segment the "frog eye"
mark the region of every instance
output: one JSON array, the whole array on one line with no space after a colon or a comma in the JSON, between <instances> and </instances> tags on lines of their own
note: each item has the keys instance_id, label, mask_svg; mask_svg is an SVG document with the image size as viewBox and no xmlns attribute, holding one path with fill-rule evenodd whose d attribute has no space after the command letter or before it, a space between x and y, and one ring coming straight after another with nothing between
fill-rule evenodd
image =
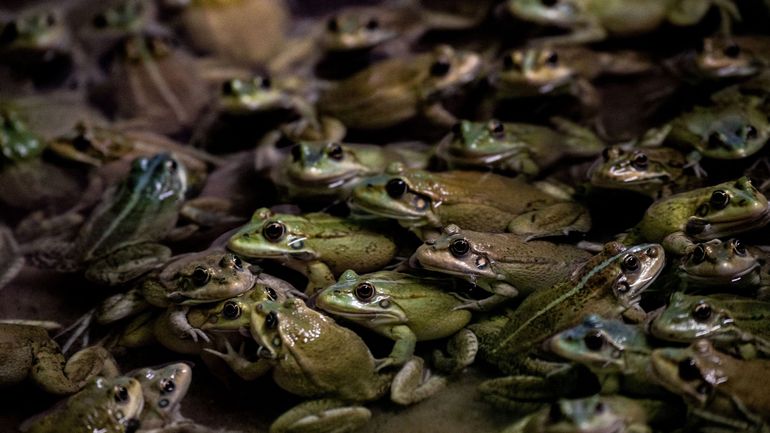
<instances>
[{"instance_id":1,"label":"frog eye","mask_svg":"<svg viewBox=\"0 0 770 433\"><path fill-rule=\"evenodd\" d=\"M459 136L462 134L462 124L459 122L457 122L453 124L451 128L451 131L454 135Z\"/></svg>"},{"instance_id":2,"label":"frog eye","mask_svg":"<svg viewBox=\"0 0 770 433\"><path fill-rule=\"evenodd\" d=\"M698 245L692 250L691 255L692 261L696 264L702 263L705 259L706 257L706 253L705 249L702 245Z\"/></svg>"},{"instance_id":3,"label":"frog eye","mask_svg":"<svg viewBox=\"0 0 770 433\"><path fill-rule=\"evenodd\" d=\"M46 24L50 27L54 26L57 22L57 19L55 15L53 14L48 14L46 17Z\"/></svg>"},{"instance_id":4,"label":"frog eye","mask_svg":"<svg viewBox=\"0 0 770 433\"><path fill-rule=\"evenodd\" d=\"M605 412L606 407L604 403L600 401L596 404L595 409L597 414L601 414Z\"/></svg>"},{"instance_id":5,"label":"frog eye","mask_svg":"<svg viewBox=\"0 0 770 433\"><path fill-rule=\"evenodd\" d=\"M263 89L270 89L272 85L272 80L268 77L261 77L257 79L258 81L259 87Z\"/></svg>"},{"instance_id":6,"label":"frog eye","mask_svg":"<svg viewBox=\"0 0 770 433\"><path fill-rule=\"evenodd\" d=\"M162 393L166 394L171 393L175 390L176 386L174 381L170 379L163 379L160 383L160 388Z\"/></svg>"},{"instance_id":7,"label":"frog eye","mask_svg":"<svg viewBox=\"0 0 770 433\"><path fill-rule=\"evenodd\" d=\"M141 423L139 419L135 418L130 418L132 419L127 420L125 424L125 433L134 433L138 431L141 426Z\"/></svg>"},{"instance_id":8,"label":"frog eye","mask_svg":"<svg viewBox=\"0 0 770 433\"><path fill-rule=\"evenodd\" d=\"M646 154L642 152L638 152L633 155L633 158L631 162L632 166L638 169L642 170L648 168L648 158Z\"/></svg>"},{"instance_id":9,"label":"frog eye","mask_svg":"<svg viewBox=\"0 0 770 433\"><path fill-rule=\"evenodd\" d=\"M407 190L407 184L403 179L395 178L388 181L385 187L387 194L392 198L396 199L401 198L405 194Z\"/></svg>"},{"instance_id":10,"label":"frog eye","mask_svg":"<svg viewBox=\"0 0 770 433\"><path fill-rule=\"evenodd\" d=\"M691 381L696 380L701 378L701 374L694 359L689 357L679 362L678 367L678 374L680 378L685 381Z\"/></svg>"},{"instance_id":11,"label":"frog eye","mask_svg":"<svg viewBox=\"0 0 770 433\"><path fill-rule=\"evenodd\" d=\"M545 62L548 66L553 67L557 66L559 59L558 55L556 52L552 52L546 57Z\"/></svg>"},{"instance_id":12,"label":"frog eye","mask_svg":"<svg viewBox=\"0 0 770 433\"><path fill-rule=\"evenodd\" d=\"M546 7L550 7L548 8L555 6L558 2L558 0L541 0L541 4Z\"/></svg>"},{"instance_id":13,"label":"frog eye","mask_svg":"<svg viewBox=\"0 0 770 433\"><path fill-rule=\"evenodd\" d=\"M92 23L95 28L105 28L108 24L106 16L102 13L99 13L93 17Z\"/></svg>"},{"instance_id":14,"label":"frog eye","mask_svg":"<svg viewBox=\"0 0 770 433\"><path fill-rule=\"evenodd\" d=\"M713 148L717 148L722 146L723 145L723 141L719 133L715 132L713 132L708 136L708 140L707 142L709 147Z\"/></svg>"},{"instance_id":15,"label":"frog eye","mask_svg":"<svg viewBox=\"0 0 770 433\"><path fill-rule=\"evenodd\" d=\"M442 59L443 60L437 60L431 65L430 70L430 75L437 77L442 77L448 74L450 70L451 66L450 62Z\"/></svg>"},{"instance_id":16,"label":"frog eye","mask_svg":"<svg viewBox=\"0 0 770 433\"><path fill-rule=\"evenodd\" d=\"M241 308L236 302L230 301L224 304L222 310L222 316L229 320L234 320L240 317L241 313Z\"/></svg>"},{"instance_id":17,"label":"frog eye","mask_svg":"<svg viewBox=\"0 0 770 433\"><path fill-rule=\"evenodd\" d=\"M710 305L706 303L699 303L693 308L692 315L697 321L701 322L705 322L711 317L712 313L712 309Z\"/></svg>"},{"instance_id":18,"label":"frog eye","mask_svg":"<svg viewBox=\"0 0 770 433\"><path fill-rule=\"evenodd\" d=\"M495 135L500 135L504 133L504 125L499 121L495 119L491 119L493 120L490 120L487 127L490 132Z\"/></svg>"},{"instance_id":19,"label":"frog eye","mask_svg":"<svg viewBox=\"0 0 770 433\"><path fill-rule=\"evenodd\" d=\"M366 29L371 30L375 30L379 28L379 21L375 18L371 18L366 24Z\"/></svg>"},{"instance_id":20,"label":"frog eye","mask_svg":"<svg viewBox=\"0 0 770 433\"><path fill-rule=\"evenodd\" d=\"M206 285L210 281L211 277L210 272L205 268L200 266L195 268L191 276L193 284L199 287Z\"/></svg>"},{"instance_id":21,"label":"frog eye","mask_svg":"<svg viewBox=\"0 0 770 433\"><path fill-rule=\"evenodd\" d=\"M723 49L723 54L728 57L731 58L737 58L741 53L741 48L736 44L730 44Z\"/></svg>"},{"instance_id":22,"label":"frog eye","mask_svg":"<svg viewBox=\"0 0 770 433\"><path fill-rule=\"evenodd\" d=\"M344 152L342 147L338 144L333 144L327 151L327 155L330 157L335 160L342 160L344 156Z\"/></svg>"},{"instance_id":23,"label":"frog eye","mask_svg":"<svg viewBox=\"0 0 770 433\"><path fill-rule=\"evenodd\" d=\"M300 147L301 146L294 144L296 145L293 145L290 151L291 153L293 162L299 162L302 158L302 151Z\"/></svg>"},{"instance_id":24,"label":"frog eye","mask_svg":"<svg viewBox=\"0 0 770 433\"><path fill-rule=\"evenodd\" d=\"M169 159L164 162L164 164L165 168L170 171L176 171L178 167L178 163L173 159Z\"/></svg>"},{"instance_id":25,"label":"frog eye","mask_svg":"<svg viewBox=\"0 0 770 433\"><path fill-rule=\"evenodd\" d=\"M276 313L271 311L271 312L266 315L265 320L265 325L267 329L275 329L277 325L278 321L278 319Z\"/></svg>"},{"instance_id":26,"label":"frog eye","mask_svg":"<svg viewBox=\"0 0 770 433\"><path fill-rule=\"evenodd\" d=\"M373 298L376 292L375 287L371 284L367 282L364 282L355 287L354 294L358 300L363 301L367 301Z\"/></svg>"},{"instance_id":27,"label":"frog eye","mask_svg":"<svg viewBox=\"0 0 770 433\"><path fill-rule=\"evenodd\" d=\"M82 152L88 149L91 145L91 141L82 133L79 133L72 141L72 146L77 150Z\"/></svg>"},{"instance_id":28,"label":"frog eye","mask_svg":"<svg viewBox=\"0 0 770 433\"><path fill-rule=\"evenodd\" d=\"M461 257L467 254L470 250L470 245L468 241L461 238L462 239L457 239L451 242L449 249L452 255L456 257Z\"/></svg>"},{"instance_id":29,"label":"frog eye","mask_svg":"<svg viewBox=\"0 0 770 433\"><path fill-rule=\"evenodd\" d=\"M722 190L717 190L712 193L709 203L713 208L717 209L721 209L725 208L728 204L730 200L730 196L726 192Z\"/></svg>"},{"instance_id":30,"label":"frog eye","mask_svg":"<svg viewBox=\"0 0 770 433\"><path fill-rule=\"evenodd\" d=\"M19 33L18 31L18 27L15 21L12 21L4 26L2 33L0 33L0 44L9 44L18 38Z\"/></svg>"},{"instance_id":31,"label":"frog eye","mask_svg":"<svg viewBox=\"0 0 770 433\"><path fill-rule=\"evenodd\" d=\"M280 240L284 235L286 230L284 224L277 222L271 222L264 227L263 231L263 235L268 241L272 242L276 242Z\"/></svg>"},{"instance_id":32,"label":"frog eye","mask_svg":"<svg viewBox=\"0 0 770 433\"><path fill-rule=\"evenodd\" d=\"M339 25L337 17L335 16L336 17L331 17L327 22L327 30L335 33L339 31Z\"/></svg>"},{"instance_id":33,"label":"frog eye","mask_svg":"<svg viewBox=\"0 0 770 433\"><path fill-rule=\"evenodd\" d=\"M638 270L640 266L640 262L638 258L634 255L627 255L623 260L621 266L624 271L628 272L632 272Z\"/></svg>"},{"instance_id":34,"label":"frog eye","mask_svg":"<svg viewBox=\"0 0 770 433\"><path fill-rule=\"evenodd\" d=\"M236 94L236 85L233 80L229 80L222 83L221 90L222 95L227 96L231 96Z\"/></svg>"},{"instance_id":35,"label":"frog eye","mask_svg":"<svg viewBox=\"0 0 770 433\"><path fill-rule=\"evenodd\" d=\"M274 301L277 300L277 294L275 290L273 288L269 287L265 287L265 290L267 294L268 298Z\"/></svg>"},{"instance_id":36,"label":"frog eye","mask_svg":"<svg viewBox=\"0 0 770 433\"><path fill-rule=\"evenodd\" d=\"M227 254L220 260L219 265L221 267L229 267L231 266L237 270L242 270L243 266L242 260L237 256L233 254Z\"/></svg>"},{"instance_id":37,"label":"frog eye","mask_svg":"<svg viewBox=\"0 0 770 433\"><path fill-rule=\"evenodd\" d=\"M735 254L739 256L744 256L748 253L747 252L746 248L741 241L740 241L736 239L732 241L732 247Z\"/></svg>"},{"instance_id":38,"label":"frog eye","mask_svg":"<svg viewBox=\"0 0 770 433\"><path fill-rule=\"evenodd\" d=\"M126 387L122 386L116 386L113 391L113 396L114 400L118 403L123 403L129 400L129 393Z\"/></svg>"},{"instance_id":39,"label":"frog eye","mask_svg":"<svg viewBox=\"0 0 770 433\"><path fill-rule=\"evenodd\" d=\"M597 331L593 331L587 334L586 334L583 340L587 348L591 351L599 351L603 347L604 343L604 338L601 332Z\"/></svg>"},{"instance_id":40,"label":"frog eye","mask_svg":"<svg viewBox=\"0 0 770 433\"><path fill-rule=\"evenodd\" d=\"M758 134L758 132L756 128L752 125L747 125L746 128L746 139L751 140L753 140L757 138Z\"/></svg>"}]
</instances>

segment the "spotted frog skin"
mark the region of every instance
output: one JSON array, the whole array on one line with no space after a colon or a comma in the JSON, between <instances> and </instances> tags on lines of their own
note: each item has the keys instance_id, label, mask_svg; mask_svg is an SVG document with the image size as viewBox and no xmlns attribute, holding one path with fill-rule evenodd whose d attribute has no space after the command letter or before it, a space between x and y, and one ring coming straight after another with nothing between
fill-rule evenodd
<instances>
[{"instance_id":1,"label":"spotted frog skin","mask_svg":"<svg viewBox=\"0 0 770 433\"><path fill-rule=\"evenodd\" d=\"M441 236L434 240L427 241L415 251L410 261L413 266L462 278L493 294L492 297L479 301L468 301L463 306L469 308L486 308L517 296L526 296L541 289L547 289L569 277L572 272L590 258L590 254L575 247L536 240L527 241L522 236L508 233L488 233L463 230L453 224L445 227Z\"/></svg>"},{"instance_id":2,"label":"spotted frog skin","mask_svg":"<svg viewBox=\"0 0 770 433\"><path fill-rule=\"evenodd\" d=\"M517 178L513 179L498 175L458 170L436 173L405 168L401 165L392 164L385 174L364 179L353 190L350 203L354 209L380 216L396 219L403 226L415 231L421 238L425 238L438 228L453 224L465 229L492 232L508 231L533 238L562 234L572 231L587 231L590 226L590 217L582 206L574 202L553 196Z\"/></svg>"},{"instance_id":3,"label":"spotted frog skin","mask_svg":"<svg viewBox=\"0 0 770 433\"><path fill-rule=\"evenodd\" d=\"M312 213L303 215L275 214L265 207L255 211L251 221L230 238L227 247L232 251L245 257L274 259L306 275L309 281L308 288L312 293L336 282L335 277L349 268L359 272L369 272L381 269L393 259L397 251L396 245L390 236L377 230L373 224L333 216L321 213Z\"/></svg>"}]
</instances>

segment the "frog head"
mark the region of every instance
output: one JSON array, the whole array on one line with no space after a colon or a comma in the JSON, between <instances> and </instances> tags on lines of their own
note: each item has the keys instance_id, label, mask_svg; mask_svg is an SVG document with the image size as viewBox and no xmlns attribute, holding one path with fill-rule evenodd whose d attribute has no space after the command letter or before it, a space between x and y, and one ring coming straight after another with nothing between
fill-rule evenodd
<instances>
[{"instance_id":1,"label":"frog head","mask_svg":"<svg viewBox=\"0 0 770 433\"><path fill-rule=\"evenodd\" d=\"M627 324L617 320L607 320L595 315L591 315L586 317L582 323L572 328L563 331L550 338L546 344L548 349L563 358L589 366L595 371L628 373L633 368L626 357L626 352L644 351L649 349L644 333L639 327Z\"/></svg>"},{"instance_id":2,"label":"frog head","mask_svg":"<svg viewBox=\"0 0 770 433\"><path fill-rule=\"evenodd\" d=\"M590 397L572 400L562 399L555 402L543 413L542 432L617 432L625 430L626 424L622 414L616 413L609 405L602 401L601 396L596 395Z\"/></svg>"},{"instance_id":3,"label":"frog head","mask_svg":"<svg viewBox=\"0 0 770 433\"><path fill-rule=\"evenodd\" d=\"M505 124L495 119L484 122L477 122L465 120L459 122L454 125L450 134L445 137L439 145L438 152L446 155L446 159L451 159L455 156L464 160L486 165L493 164L500 160L505 159L519 153L526 152L527 148L526 144L506 130Z\"/></svg>"},{"instance_id":4,"label":"frog head","mask_svg":"<svg viewBox=\"0 0 770 433\"><path fill-rule=\"evenodd\" d=\"M290 156L286 161L286 172L293 183L312 185L324 184L331 188L335 188L361 175L369 174L371 170L359 157L355 150L344 144L333 142L324 143L314 142L300 142L292 147Z\"/></svg>"},{"instance_id":5,"label":"frog head","mask_svg":"<svg viewBox=\"0 0 770 433\"><path fill-rule=\"evenodd\" d=\"M75 161L98 167L117 156L126 154L132 146L127 136L106 128L81 122L75 126L72 132L51 140L49 146L56 154L66 159Z\"/></svg>"},{"instance_id":6,"label":"frog head","mask_svg":"<svg viewBox=\"0 0 770 433\"><path fill-rule=\"evenodd\" d=\"M60 11L52 9L42 9L40 10L32 10L17 17L5 23L0 29L0 51L13 50L19 50L48 53L54 50L65 51L70 41L66 24Z\"/></svg>"},{"instance_id":7,"label":"frog head","mask_svg":"<svg viewBox=\"0 0 770 433\"><path fill-rule=\"evenodd\" d=\"M454 93L463 86L476 79L481 70L481 58L478 54L468 51L457 51L449 45L438 45L431 54L428 63L426 63L427 73L425 80L420 85L420 94L421 100L435 100Z\"/></svg>"},{"instance_id":8,"label":"frog head","mask_svg":"<svg viewBox=\"0 0 770 433\"><path fill-rule=\"evenodd\" d=\"M716 79L734 77L744 77L753 75L757 73L761 70L762 64L757 55L744 47L742 47L740 42L734 38L720 36L722 37L710 37L703 40L703 49L695 56L695 65L699 73L707 77Z\"/></svg>"},{"instance_id":9,"label":"frog head","mask_svg":"<svg viewBox=\"0 0 770 433\"><path fill-rule=\"evenodd\" d=\"M126 63L136 65L145 63L151 61L159 61L171 55L177 48L178 42L169 36L157 34L147 34L143 35L135 35L124 40L121 44L119 52L122 58Z\"/></svg>"},{"instance_id":10,"label":"frog head","mask_svg":"<svg viewBox=\"0 0 770 433\"><path fill-rule=\"evenodd\" d=\"M735 181L727 182L710 187L694 190L694 215L689 218L685 227L685 233L696 240L707 240L722 236L727 236L738 231L744 231L764 225L770 216L767 198L755 188L747 177L742 177ZM675 201L678 194L670 198Z\"/></svg>"},{"instance_id":11,"label":"frog head","mask_svg":"<svg viewBox=\"0 0 770 433\"><path fill-rule=\"evenodd\" d=\"M192 379L192 369L187 363L174 363L165 366L153 368L142 368L131 372L126 375L135 379L141 384L144 402L141 418L142 428L147 429L154 427L161 427L170 421L178 414L180 404L187 392Z\"/></svg>"},{"instance_id":12,"label":"frog head","mask_svg":"<svg viewBox=\"0 0 770 433\"><path fill-rule=\"evenodd\" d=\"M124 429L119 431L135 432L140 425L139 418L144 406L144 400L141 384L136 379L124 376L113 378L98 377L94 379L79 392L70 397L65 404L54 409L67 411L63 423L71 422L76 425L62 425L65 431L88 431L95 426L112 426Z\"/></svg>"},{"instance_id":13,"label":"frog head","mask_svg":"<svg viewBox=\"0 0 770 433\"><path fill-rule=\"evenodd\" d=\"M410 260L410 263L423 268L447 273L469 279L473 281L479 278L483 278L495 280L498 276L494 269L494 260L490 257L489 250L494 246L478 242L467 232L462 231L458 226L452 224L445 227L441 236L434 240L427 241L417 249Z\"/></svg>"},{"instance_id":14,"label":"frog head","mask_svg":"<svg viewBox=\"0 0 770 433\"><path fill-rule=\"evenodd\" d=\"M703 407L711 400L715 389L718 385L728 380L725 369L720 368L721 358L727 356L716 351L708 340L703 339L695 341L689 348L666 348L653 350L651 357L651 369L655 380L670 391L683 396L689 403L697 407Z\"/></svg>"},{"instance_id":15,"label":"frog head","mask_svg":"<svg viewBox=\"0 0 770 433\"><path fill-rule=\"evenodd\" d=\"M508 92L519 94L526 94L528 89L535 89L537 93L542 94L551 93L558 89L562 88L573 80L576 73L572 68L562 62L557 51L552 48L524 48L522 49L514 50L504 55L499 71L493 77L493 84L504 94Z\"/></svg>"},{"instance_id":16,"label":"frog head","mask_svg":"<svg viewBox=\"0 0 770 433\"><path fill-rule=\"evenodd\" d=\"M0 113L0 165L7 163L17 162L34 158L40 155L45 148L45 144L42 138L33 133L27 126L25 122L13 111L9 110L2 110Z\"/></svg>"},{"instance_id":17,"label":"frog head","mask_svg":"<svg viewBox=\"0 0 770 433\"><path fill-rule=\"evenodd\" d=\"M615 241L604 245L603 251L588 262L584 268L589 270L588 274L582 277L583 284L593 284L597 287L608 287L617 300L618 304L626 308L630 308L638 304L642 292L652 284L665 266L665 255L663 247L658 244L641 244L626 248Z\"/></svg>"},{"instance_id":18,"label":"frog head","mask_svg":"<svg viewBox=\"0 0 770 433\"><path fill-rule=\"evenodd\" d=\"M713 338L724 332L728 332L734 325L734 320L726 309L720 306L719 298L686 295L677 291L670 298L668 305L652 322L650 326L650 331L655 337L670 341L683 342L689 342L701 337Z\"/></svg>"},{"instance_id":19,"label":"frog head","mask_svg":"<svg viewBox=\"0 0 770 433\"><path fill-rule=\"evenodd\" d=\"M289 96L286 92L273 86L272 80L269 77L257 75L249 80L244 80L236 78L225 81L222 85L220 90L219 103L224 111L235 114L268 111L286 107Z\"/></svg>"},{"instance_id":20,"label":"frog head","mask_svg":"<svg viewBox=\"0 0 770 433\"><path fill-rule=\"evenodd\" d=\"M674 150L665 148L665 150L639 148L628 151L619 146L612 146L607 148L602 152L602 156L591 169L590 178L591 184L602 188L619 189L629 189L641 192L656 191L676 178L681 175L686 163L685 156Z\"/></svg>"},{"instance_id":21,"label":"frog head","mask_svg":"<svg viewBox=\"0 0 770 433\"><path fill-rule=\"evenodd\" d=\"M359 11L351 10L332 16L327 20L325 30L321 38L321 45L326 51L335 52L353 51L370 49L396 37L398 33L385 27L378 16L368 13L363 13Z\"/></svg>"},{"instance_id":22,"label":"frog head","mask_svg":"<svg viewBox=\"0 0 770 433\"><path fill-rule=\"evenodd\" d=\"M363 278L351 270L347 270L340 277L337 283L328 287L321 292L316 299L316 305L320 308L331 313L336 316L344 317L353 321L366 321L368 327L390 326L408 322L406 314L393 300L389 290L397 287L399 274L389 273L378 273L370 274Z\"/></svg>"},{"instance_id":23,"label":"frog head","mask_svg":"<svg viewBox=\"0 0 770 433\"><path fill-rule=\"evenodd\" d=\"M583 23L586 19L585 15L586 13L583 9L583 2L576 0L552 0L548 1L538 0L507 0L507 8L511 14L523 20L545 25L552 25L562 27L573 27Z\"/></svg>"},{"instance_id":24,"label":"frog head","mask_svg":"<svg viewBox=\"0 0 770 433\"><path fill-rule=\"evenodd\" d=\"M179 305L191 305L225 299L236 296L252 288L256 279L249 266L238 256L229 252L216 251L186 256L166 266L159 277L164 287L169 288L168 292L164 293L166 300Z\"/></svg>"},{"instance_id":25,"label":"frog head","mask_svg":"<svg viewBox=\"0 0 770 433\"><path fill-rule=\"evenodd\" d=\"M118 3L94 15L92 19L92 24L94 28L102 30L114 30L134 32L140 30L149 21L152 11L149 3L143 0L123 0Z\"/></svg>"},{"instance_id":26,"label":"frog head","mask_svg":"<svg viewBox=\"0 0 770 433\"><path fill-rule=\"evenodd\" d=\"M211 307L200 310L195 309L201 317L200 322L202 322L201 329L206 331L221 332L243 332L250 327L251 315L258 311L258 305L266 301L283 301L287 297L282 293L267 285L261 284L256 284L253 289L246 293L220 302Z\"/></svg>"},{"instance_id":27,"label":"frog head","mask_svg":"<svg viewBox=\"0 0 770 433\"><path fill-rule=\"evenodd\" d=\"M187 190L187 173L185 167L174 157L165 153L152 156L136 158L133 162L129 174L119 187L116 197L139 197L143 200L154 202L163 206L175 207L181 204Z\"/></svg>"},{"instance_id":28,"label":"frog head","mask_svg":"<svg viewBox=\"0 0 770 433\"><path fill-rule=\"evenodd\" d=\"M678 271L682 279L702 285L736 285L748 280L755 282L759 276L757 272L761 266L757 258L737 239L732 239L725 241L717 239L706 242L699 243L682 258Z\"/></svg>"},{"instance_id":29,"label":"frog head","mask_svg":"<svg viewBox=\"0 0 770 433\"><path fill-rule=\"evenodd\" d=\"M309 308L300 299L290 298L281 303L270 301L262 302L251 316L251 332L253 337L261 346L263 351L261 356L273 359L279 358L281 354L286 353L295 358L302 358L303 352L319 344L323 345L329 342L323 339L328 338L328 334L325 335L325 329L336 325L333 320Z\"/></svg>"},{"instance_id":30,"label":"frog head","mask_svg":"<svg viewBox=\"0 0 770 433\"><path fill-rule=\"evenodd\" d=\"M737 101L733 103L720 105L716 107L698 107L693 111L685 115L680 119L686 131L682 135L683 141L688 142L706 157L718 159L741 159L752 155L760 150L770 138L770 122L767 117L758 107L755 98L749 98L744 101Z\"/></svg>"},{"instance_id":31,"label":"frog head","mask_svg":"<svg viewBox=\"0 0 770 433\"><path fill-rule=\"evenodd\" d=\"M286 214L273 214L268 208L261 208L254 212L252 220L229 239L227 248L234 252L249 257L269 258L274 257L290 257L305 260L310 260L318 257L318 254L305 244L309 236L307 229L309 222L302 216Z\"/></svg>"}]
</instances>

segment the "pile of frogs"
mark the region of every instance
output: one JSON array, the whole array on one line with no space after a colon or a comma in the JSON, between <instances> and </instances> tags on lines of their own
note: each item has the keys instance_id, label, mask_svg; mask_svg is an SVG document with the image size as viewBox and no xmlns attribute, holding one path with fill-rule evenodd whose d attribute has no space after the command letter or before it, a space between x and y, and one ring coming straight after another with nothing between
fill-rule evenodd
<instances>
[{"instance_id":1,"label":"pile of frogs","mask_svg":"<svg viewBox=\"0 0 770 433\"><path fill-rule=\"evenodd\" d=\"M62 401L19 426L25 432L217 432L182 415L179 407L192 381L193 364L229 380L271 382L301 402L286 412L270 414L270 432L350 432L366 426L375 400L390 400L396 407L419 404L474 368L489 371L476 396L511 418L506 432L765 432L770 430L770 267L768 243L770 165L764 147L770 137L770 66L769 5L760 1L617 0L399 1L345 8L270 0L72 1L18 7L0 13L0 286L13 287L22 268L59 273L60 298L68 302L90 292L89 310L72 323L59 323L45 310L37 317L4 317L0 323L0 385L31 383ZM152 347L173 363L124 371L123 356Z\"/></svg>"}]
</instances>

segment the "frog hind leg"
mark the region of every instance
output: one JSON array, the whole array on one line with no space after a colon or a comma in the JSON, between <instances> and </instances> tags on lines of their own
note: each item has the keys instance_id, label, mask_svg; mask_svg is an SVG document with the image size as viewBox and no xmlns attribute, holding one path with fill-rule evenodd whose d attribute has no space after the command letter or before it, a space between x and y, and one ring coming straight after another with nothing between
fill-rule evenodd
<instances>
[{"instance_id":1,"label":"frog hind leg","mask_svg":"<svg viewBox=\"0 0 770 433\"><path fill-rule=\"evenodd\" d=\"M358 430L370 420L371 412L363 406L350 406L344 401L333 399L320 399L302 403L294 407L283 414L272 423L269 430L270 433L346 433Z\"/></svg>"},{"instance_id":2,"label":"frog hind leg","mask_svg":"<svg viewBox=\"0 0 770 433\"><path fill-rule=\"evenodd\" d=\"M76 383L84 384L95 376L112 377L117 377L120 373L119 367L113 357L108 350L101 346L92 346L83 349L75 353L68 359L64 369L66 376Z\"/></svg>"},{"instance_id":3,"label":"frog hind leg","mask_svg":"<svg viewBox=\"0 0 770 433\"><path fill-rule=\"evenodd\" d=\"M525 415L536 411L545 406L548 402L559 398L558 393L553 390L545 378L536 376L509 376L493 379L482 382L479 389L483 399L496 407L511 411L517 415Z\"/></svg>"},{"instance_id":4,"label":"frog hind leg","mask_svg":"<svg viewBox=\"0 0 770 433\"><path fill-rule=\"evenodd\" d=\"M424 368L424 361L422 358L415 356L406 363L396 375L393 379L391 386L391 400L396 403L402 405L409 405L423 400L435 394L446 386L446 378L430 374L429 370Z\"/></svg>"},{"instance_id":5,"label":"frog hind leg","mask_svg":"<svg viewBox=\"0 0 770 433\"><path fill-rule=\"evenodd\" d=\"M507 230L512 233L527 236L527 240L545 237L563 235L573 232L586 232L590 230L591 224L590 215L586 209L578 203L568 202L563 202L555 204L543 209L527 212L515 217L508 225Z\"/></svg>"},{"instance_id":6,"label":"frog hind leg","mask_svg":"<svg viewBox=\"0 0 770 433\"><path fill-rule=\"evenodd\" d=\"M456 373L469 366L474 362L478 351L478 339L473 331L466 328L461 330L449 339L447 346L448 357L439 350L434 350L433 363L438 370L451 374Z\"/></svg>"},{"instance_id":7,"label":"frog hind leg","mask_svg":"<svg viewBox=\"0 0 770 433\"><path fill-rule=\"evenodd\" d=\"M145 243L147 244L132 245L121 249L91 264L85 274L86 278L95 282L107 285L118 285L129 281L140 276L146 272L159 266L166 262L171 255L171 251L168 247L159 244Z\"/></svg>"}]
</instances>

